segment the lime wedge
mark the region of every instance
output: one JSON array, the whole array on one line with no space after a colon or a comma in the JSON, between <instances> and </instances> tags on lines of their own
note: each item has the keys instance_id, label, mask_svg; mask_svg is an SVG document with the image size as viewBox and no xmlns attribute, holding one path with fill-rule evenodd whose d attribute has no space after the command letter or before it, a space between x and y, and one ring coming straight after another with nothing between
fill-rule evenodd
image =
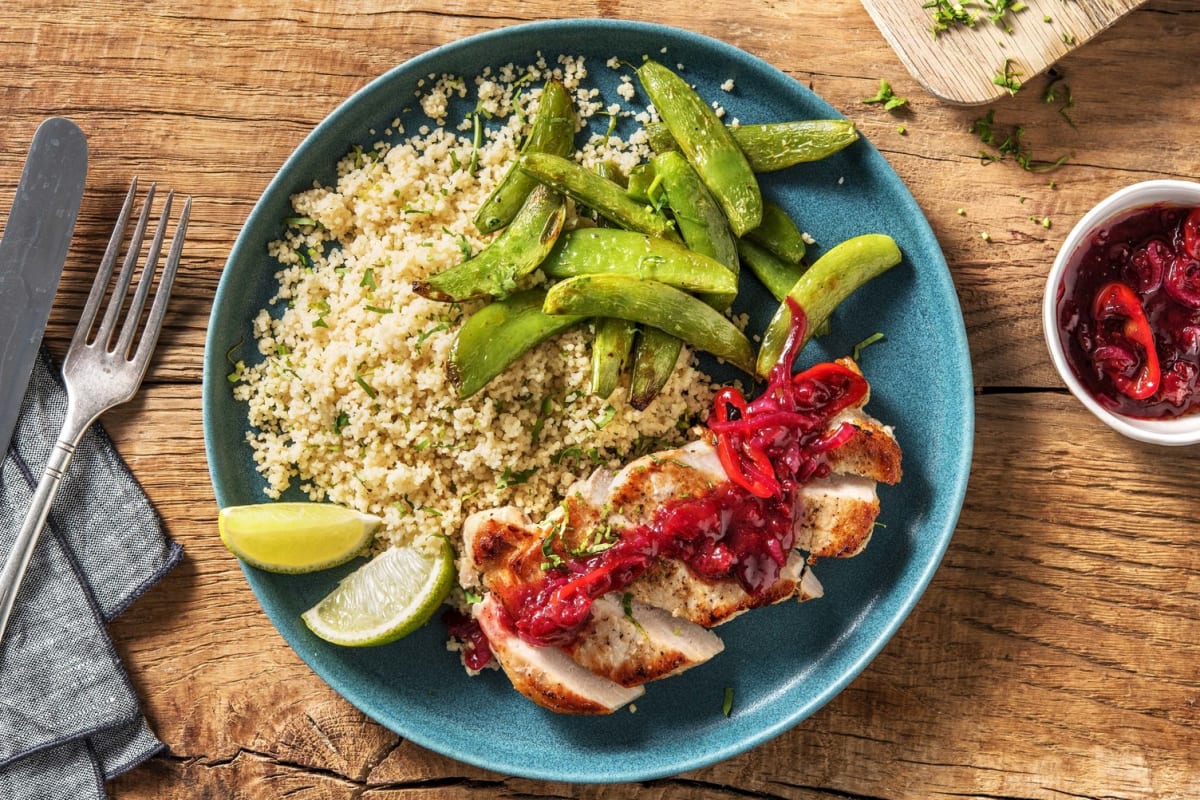
<instances>
[{"instance_id":1,"label":"lime wedge","mask_svg":"<svg viewBox=\"0 0 1200 800\"><path fill-rule=\"evenodd\" d=\"M283 502L227 507L221 510L218 521L220 537L229 550L246 562L263 570L282 573L304 573L332 567L348 561L366 549L381 521L379 518L338 505L323 503Z\"/></svg>"},{"instance_id":2,"label":"lime wedge","mask_svg":"<svg viewBox=\"0 0 1200 800\"><path fill-rule=\"evenodd\" d=\"M454 584L454 559L450 545L443 539L425 549L415 546L392 547L344 578L335 590L301 616L315 635L333 643L346 646L362 646L384 644L398 640L423 625L446 598Z\"/></svg>"}]
</instances>

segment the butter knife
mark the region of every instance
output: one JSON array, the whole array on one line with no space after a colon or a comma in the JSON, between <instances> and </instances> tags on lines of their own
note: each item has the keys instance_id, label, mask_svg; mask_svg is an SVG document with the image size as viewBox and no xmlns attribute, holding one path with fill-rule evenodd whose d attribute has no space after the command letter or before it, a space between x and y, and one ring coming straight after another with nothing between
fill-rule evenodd
<instances>
[{"instance_id":1,"label":"butter knife","mask_svg":"<svg viewBox=\"0 0 1200 800\"><path fill-rule=\"evenodd\" d=\"M56 117L43 121L34 135L0 244L0 462L7 452L64 265L81 202L87 170L87 141L81 130L68 119Z\"/></svg>"}]
</instances>

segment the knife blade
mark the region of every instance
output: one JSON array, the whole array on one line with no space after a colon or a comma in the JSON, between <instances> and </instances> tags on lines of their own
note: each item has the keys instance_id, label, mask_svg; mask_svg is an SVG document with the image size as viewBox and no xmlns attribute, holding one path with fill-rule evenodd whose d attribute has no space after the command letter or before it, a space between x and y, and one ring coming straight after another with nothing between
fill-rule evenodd
<instances>
[{"instance_id":1,"label":"knife blade","mask_svg":"<svg viewBox=\"0 0 1200 800\"><path fill-rule=\"evenodd\" d=\"M68 119L56 117L45 120L35 132L0 244L0 462L8 448L62 272L82 198L87 169L87 141L81 130Z\"/></svg>"}]
</instances>

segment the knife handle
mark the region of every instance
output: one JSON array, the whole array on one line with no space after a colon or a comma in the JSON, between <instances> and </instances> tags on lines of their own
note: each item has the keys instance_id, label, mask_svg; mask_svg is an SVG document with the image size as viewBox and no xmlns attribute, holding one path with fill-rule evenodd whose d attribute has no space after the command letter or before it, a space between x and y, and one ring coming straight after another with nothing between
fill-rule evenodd
<instances>
[{"instance_id":1,"label":"knife handle","mask_svg":"<svg viewBox=\"0 0 1200 800\"><path fill-rule=\"evenodd\" d=\"M74 419L69 408L67 420L51 453L41 479L36 488L21 529L0 573L0 643L3 642L8 621L13 610L22 581L41 533L46 523L55 497L68 469L75 451L88 425Z\"/></svg>"}]
</instances>

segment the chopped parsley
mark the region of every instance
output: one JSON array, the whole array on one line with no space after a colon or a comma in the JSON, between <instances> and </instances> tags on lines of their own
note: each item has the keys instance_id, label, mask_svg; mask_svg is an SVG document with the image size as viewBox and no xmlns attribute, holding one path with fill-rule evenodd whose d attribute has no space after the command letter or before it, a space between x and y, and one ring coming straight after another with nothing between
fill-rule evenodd
<instances>
[{"instance_id":1,"label":"chopped parsley","mask_svg":"<svg viewBox=\"0 0 1200 800\"><path fill-rule=\"evenodd\" d=\"M1009 92L1010 96L1015 96L1022 86L1022 82L1019 79L1020 74L1013 65L1013 59L1006 58L1002 67L998 69L996 75L992 78L992 83L1005 89Z\"/></svg>"},{"instance_id":2,"label":"chopped parsley","mask_svg":"<svg viewBox=\"0 0 1200 800\"><path fill-rule=\"evenodd\" d=\"M878 92L875 96L868 98L864 98L861 102L865 104L877 104L882 103L885 110L890 111L900 108L908 104L907 99L895 95L892 88L887 80L881 78Z\"/></svg>"},{"instance_id":3,"label":"chopped parsley","mask_svg":"<svg viewBox=\"0 0 1200 800\"><path fill-rule=\"evenodd\" d=\"M483 601L483 595L471 589L463 589L464 598L468 604L473 605Z\"/></svg>"},{"instance_id":4,"label":"chopped parsley","mask_svg":"<svg viewBox=\"0 0 1200 800\"><path fill-rule=\"evenodd\" d=\"M1015 14L1028 9L1028 5L1022 0L977 0L973 2L959 2L959 0L928 0L921 7L931 11L933 24L930 31L936 36L957 26L973 28L981 15L986 15L989 20L1009 33L1013 30L1007 19L1009 13ZM969 11L968 7L979 9L978 11Z\"/></svg>"},{"instance_id":5,"label":"chopped parsley","mask_svg":"<svg viewBox=\"0 0 1200 800\"><path fill-rule=\"evenodd\" d=\"M859 342L853 347L852 354L853 360L858 361L863 350L869 346L886 338L882 332L877 332Z\"/></svg>"},{"instance_id":6,"label":"chopped parsley","mask_svg":"<svg viewBox=\"0 0 1200 800\"><path fill-rule=\"evenodd\" d=\"M631 592L625 592L622 597L622 606L624 614L644 637L648 638L648 634L634 616L632 610L632 603L633 597Z\"/></svg>"},{"instance_id":7,"label":"chopped parsley","mask_svg":"<svg viewBox=\"0 0 1200 800\"><path fill-rule=\"evenodd\" d=\"M497 480L496 485L497 489L503 489L526 483L532 475L539 471L537 467L519 471L515 471L506 465L502 474Z\"/></svg>"},{"instance_id":8,"label":"chopped parsley","mask_svg":"<svg viewBox=\"0 0 1200 800\"><path fill-rule=\"evenodd\" d=\"M996 130L994 119L994 109L990 109L984 117L976 119L970 127L970 131L978 136L982 143L993 148L994 152L980 151L979 156L982 164L987 164L1003 160L1008 156L1023 169L1030 172L1048 172L1067 163L1068 155L1064 154L1052 162L1036 162L1030 149L1023 141L1024 128L1016 125L1006 132Z\"/></svg>"},{"instance_id":9,"label":"chopped parsley","mask_svg":"<svg viewBox=\"0 0 1200 800\"><path fill-rule=\"evenodd\" d=\"M334 423L334 433L340 435L342 431L349 423L350 419L347 412L344 411L339 413Z\"/></svg>"},{"instance_id":10,"label":"chopped parsley","mask_svg":"<svg viewBox=\"0 0 1200 800\"><path fill-rule=\"evenodd\" d=\"M356 371L354 378L355 383L365 392L370 399L375 399L377 396L377 392L366 380L364 375Z\"/></svg>"},{"instance_id":11,"label":"chopped parsley","mask_svg":"<svg viewBox=\"0 0 1200 800\"><path fill-rule=\"evenodd\" d=\"M557 529L549 534L542 540L541 549L543 560L540 567L544 570L560 568L565 564L564 560L553 550L553 545L554 539L560 536Z\"/></svg>"},{"instance_id":12,"label":"chopped parsley","mask_svg":"<svg viewBox=\"0 0 1200 800\"><path fill-rule=\"evenodd\" d=\"M597 430L601 430L605 427L615 418L616 410L614 406L610 404L605 406L599 419L595 420Z\"/></svg>"}]
</instances>

